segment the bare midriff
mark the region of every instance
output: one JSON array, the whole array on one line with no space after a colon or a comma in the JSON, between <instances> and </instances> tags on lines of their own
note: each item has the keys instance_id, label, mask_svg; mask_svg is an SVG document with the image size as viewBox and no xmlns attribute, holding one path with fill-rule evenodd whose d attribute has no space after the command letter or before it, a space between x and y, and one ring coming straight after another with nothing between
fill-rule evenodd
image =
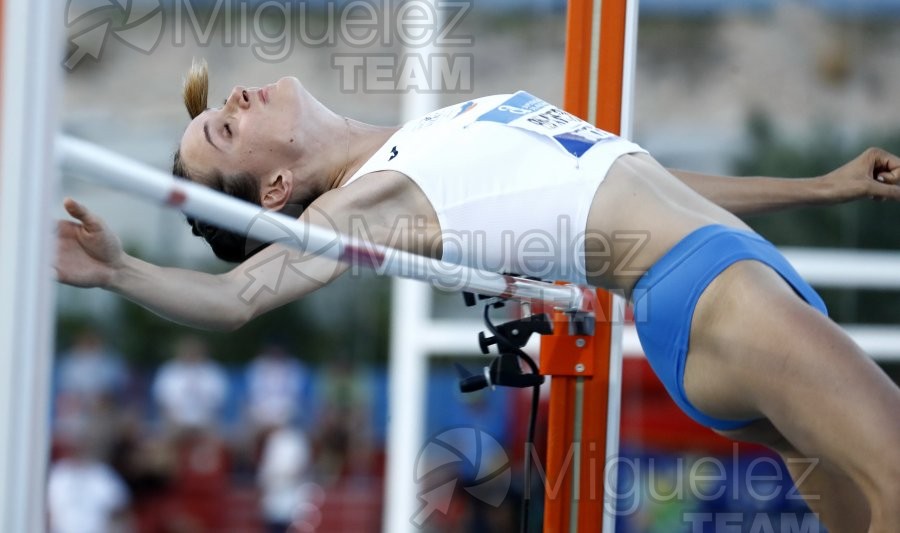
<instances>
[{"instance_id":1,"label":"bare midriff","mask_svg":"<svg viewBox=\"0 0 900 533\"><path fill-rule=\"evenodd\" d=\"M684 237L700 227L717 224L748 230L747 225L731 213L705 199L670 173L649 155L641 153L621 156L613 165L595 194L587 220L585 252L588 280L592 285L623 291L629 297L636 282L655 262Z\"/></svg>"}]
</instances>

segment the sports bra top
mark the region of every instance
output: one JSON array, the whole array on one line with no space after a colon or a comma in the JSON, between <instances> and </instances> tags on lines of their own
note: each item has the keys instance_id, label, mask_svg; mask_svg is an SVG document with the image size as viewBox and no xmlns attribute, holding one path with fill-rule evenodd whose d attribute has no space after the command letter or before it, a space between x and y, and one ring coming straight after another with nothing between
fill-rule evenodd
<instances>
[{"instance_id":1,"label":"sports bra top","mask_svg":"<svg viewBox=\"0 0 900 533\"><path fill-rule=\"evenodd\" d=\"M370 173L387 170L401 172L417 184L435 210L442 231L443 261L496 272L509 272L546 279L585 283L584 262L584 232L592 197L616 158L627 153L643 151L638 145L604 131L522 90L514 94L488 96L446 107L405 123L343 186Z\"/></svg>"}]
</instances>

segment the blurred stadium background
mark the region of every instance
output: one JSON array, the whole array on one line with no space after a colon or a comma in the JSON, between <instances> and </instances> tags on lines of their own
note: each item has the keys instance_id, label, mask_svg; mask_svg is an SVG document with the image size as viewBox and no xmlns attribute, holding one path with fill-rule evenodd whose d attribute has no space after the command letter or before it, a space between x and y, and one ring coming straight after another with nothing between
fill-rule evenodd
<instances>
[{"instance_id":1,"label":"blurred stadium background","mask_svg":"<svg viewBox=\"0 0 900 533\"><path fill-rule=\"evenodd\" d=\"M106 483L119 488L105 500L124 502L121 524L140 532L253 532L284 519L278 499L293 493L296 531L379 531L384 469L390 280L366 275L346 278L312 296L264 316L239 331L225 334L192 331L165 322L131 303L103 291L59 287L56 371L54 378L54 460L59 467L66 457L89 456L108 466ZM807 176L830 170L873 143L900 154L900 0L861 0L641 0L634 138L667 165L726 174ZM401 92L342 91L340 72L332 64L334 54L398 53L397 46L354 49L345 42L310 47L298 41L284 60L262 62L248 46L226 45L223 26L214 26L204 45L191 33L177 45L171 15L186 2L164 2L165 33L151 54L108 38L98 61L87 58L66 74L62 110L63 130L166 170L188 119L180 100L181 80L193 57L204 56L210 64L213 101L236 84L261 85L284 75L296 75L327 105L339 113L378 124L399 123ZM655 497L680 482L671 476L705 456L741 466L768 454L751 446L733 447L680 414L641 358L625 359L622 452L645 469L620 481L640 490L624 490L619 532L697 531L682 518L686 512L753 512L804 517L803 503L784 497L762 501L730 489L711 501L688 497ZM444 105L483 95L524 89L558 105L562 102L565 2L557 0L485 0L472 2L456 33L472 37L472 44L455 50L473 55L472 91L449 91L440 96ZM432 360L428 379L427 436L462 425L481 429L504 445L513 473L512 491L497 509L459 491L447 515L437 514L426 524L429 531L515 531L521 482L521 444L527 418L528 396L501 390L463 397L456 388L455 353ZM191 235L182 215L73 179L64 179L62 195L76 197L106 219L131 252L155 263L216 271L229 268L213 258L205 242ZM897 205L860 203L756 217L749 222L778 245L900 250ZM829 290L823 292L832 314L841 323L900 324L896 292ZM458 295L437 294L434 316L470 316ZM253 2L192 0L196 12L209 18L217 7L237 10ZM309 24L328 24L324 1L302 2ZM881 364L897 380L898 364ZM721 486L746 486L729 476ZM182 366L163 366L178 353ZM791 480L780 480L785 493Z\"/></svg>"}]
</instances>

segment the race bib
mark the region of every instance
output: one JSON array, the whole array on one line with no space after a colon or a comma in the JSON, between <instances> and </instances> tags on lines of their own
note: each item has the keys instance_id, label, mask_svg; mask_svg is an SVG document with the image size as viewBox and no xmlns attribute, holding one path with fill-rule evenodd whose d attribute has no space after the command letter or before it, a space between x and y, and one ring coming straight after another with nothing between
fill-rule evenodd
<instances>
[{"instance_id":1,"label":"race bib","mask_svg":"<svg viewBox=\"0 0 900 533\"><path fill-rule=\"evenodd\" d=\"M571 114L548 103L524 91L519 91L502 103L479 117L477 121L495 122L536 133L551 139L564 150L577 158L581 157L586 151L596 144L619 139L617 136L602 130Z\"/></svg>"}]
</instances>

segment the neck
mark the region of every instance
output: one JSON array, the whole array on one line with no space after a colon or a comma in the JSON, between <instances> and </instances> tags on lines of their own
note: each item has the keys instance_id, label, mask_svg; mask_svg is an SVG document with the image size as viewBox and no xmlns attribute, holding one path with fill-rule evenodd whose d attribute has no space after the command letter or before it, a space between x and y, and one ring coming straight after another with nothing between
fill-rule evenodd
<instances>
[{"instance_id":1,"label":"neck","mask_svg":"<svg viewBox=\"0 0 900 533\"><path fill-rule=\"evenodd\" d=\"M399 127L380 127L353 120L329 112L315 127L316 135L308 140L306 147L292 170L294 175L294 200L305 203L330 190L338 188L345 184L350 178Z\"/></svg>"},{"instance_id":2,"label":"neck","mask_svg":"<svg viewBox=\"0 0 900 533\"><path fill-rule=\"evenodd\" d=\"M350 119L346 119L346 140L345 155L341 164L337 166L328 181L328 189L334 189L343 186L359 169L399 128L395 127L379 127Z\"/></svg>"}]
</instances>

